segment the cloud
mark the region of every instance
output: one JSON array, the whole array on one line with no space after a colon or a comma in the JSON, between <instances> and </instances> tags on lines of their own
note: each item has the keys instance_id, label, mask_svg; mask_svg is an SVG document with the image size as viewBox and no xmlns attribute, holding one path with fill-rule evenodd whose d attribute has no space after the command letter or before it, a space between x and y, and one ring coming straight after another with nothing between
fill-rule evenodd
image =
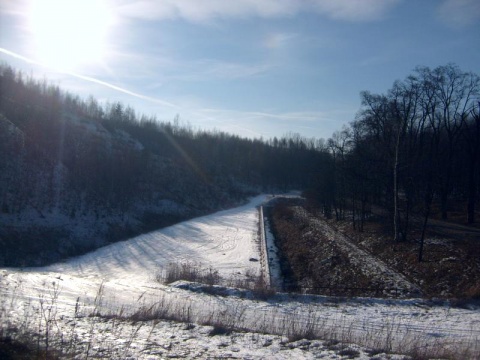
<instances>
[{"instance_id":1,"label":"cloud","mask_svg":"<svg viewBox=\"0 0 480 360\"><path fill-rule=\"evenodd\" d=\"M289 112L259 111L247 111L207 108L197 109L197 115L202 114L203 119L208 119L207 127L213 127L222 131L238 134L249 137L253 136L258 137L272 138L275 136L279 137L292 132L301 134L307 137L328 138L338 126L338 117L352 117L355 112L342 109L338 110L333 109L325 111L293 111Z\"/></svg>"},{"instance_id":2,"label":"cloud","mask_svg":"<svg viewBox=\"0 0 480 360\"><path fill-rule=\"evenodd\" d=\"M22 0L15 1L4 0L0 0L0 14L11 15L25 15L23 14L22 13L22 8L24 8L26 3L26 1Z\"/></svg>"},{"instance_id":3,"label":"cloud","mask_svg":"<svg viewBox=\"0 0 480 360\"><path fill-rule=\"evenodd\" d=\"M234 62L212 59L184 60L170 61L170 65L161 67L157 70L156 78L160 77L164 82L173 81L185 81L190 82L222 80L234 80L259 76L263 75L272 69L275 65L264 62L247 64L249 63ZM151 72L156 65L153 59L148 66L152 67ZM162 75L158 75L161 70Z\"/></svg>"},{"instance_id":4,"label":"cloud","mask_svg":"<svg viewBox=\"0 0 480 360\"><path fill-rule=\"evenodd\" d=\"M480 2L477 0L444 0L437 10L437 14L440 20L450 26L455 27L462 27L470 25L480 21Z\"/></svg>"},{"instance_id":5,"label":"cloud","mask_svg":"<svg viewBox=\"0 0 480 360\"><path fill-rule=\"evenodd\" d=\"M326 15L331 18L339 20L354 21L371 21L380 19L400 1L398 0L311 0L312 4L318 13Z\"/></svg>"},{"instance_id":6,"label":"cloud","mask_svg":"<svg viewBox=\"0 0 480 360\"><path fill-rule=\"evenodd\" d=\"M154 19L181 18L191 21L198 22L205 22L212 19L219 18L238 18L251 16L270 17L282 17L297 12L301 2L296 0L237 0L233 1L217 0L206 0L202 1L194 0L164 0L160 2L154 0L132 1L128 0L126 1L121 1L117 10L122 15L129 17L135 17L154 20Z\"/></svg>"},{"instance_id":7,"label":"cloud","mask_svg":"<svg viewBox=\"0 0 480 360\"><path fill-rule=\"evenodd\" d=\"M278 49L286 47L293 39L297 38L297 35L292 33L276 32L274 33L267 34L267 35L264 39L264 46L271 49Z\"/></svg>"},{"instance_id":8,"label":"cloud","mask_svg":"<svg viewBox=\"0 0 480 360\"><path fill-rule=\"evenodd\" d=\"M130 0L118 0L120 4L116 8L120 15L128 17L156 20L161 19L175 19L180 18L194 22L206 22L217 19L256 17L267 18L282 18L294 16L300 13L309 13L313 11L317 13L337 20L352 21L370 21L380 19L401 0L261 0L237 0L233 1L217 0L164 0L160 2L153 0L134 1Z\"/></svg>"},{"instance_id":9,"label":"cloud","mask_svg":"<svg viewBox=\"0 0 480 360\"><path fill-rule=\"evenodd\" d=\"M114 84L113 83L101 80L95 77L86 76L81 74L70 71L61 70L47 65L9 50L4 48L0 48L0 54L4 54L27 63L42 67L56 72L60 74L68 75L69 76L105 87L130 96L155 103L159 105L165 106L176 109L180 109L181 107L177 105L167 101L157 98L145 95Z\"/></svg>"},{"instance_id":10,"label":"cloud","mask_svg":"<svg viewBox=\"0 0 480 360\"><path fill-rule=\"evenodd\" d=\"M204 69L198 74L202 77L210 79L214 78L223 79L235 79L255 76L264 73L273 67L268 64L248 64L228 62L209 59L207 60L203 60L196 62L194 67L198 69Z\"/></svg>"}]
</instances>

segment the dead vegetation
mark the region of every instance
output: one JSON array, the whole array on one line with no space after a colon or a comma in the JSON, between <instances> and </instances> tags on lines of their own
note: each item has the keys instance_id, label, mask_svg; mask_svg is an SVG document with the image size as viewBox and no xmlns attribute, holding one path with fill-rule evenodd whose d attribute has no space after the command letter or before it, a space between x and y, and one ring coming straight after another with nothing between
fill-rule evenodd
<instances>
[{"instance_id":1,"label":"dead vegetation","mask_svg":"<svg viewBox=\"0 0 480 360\"><path fill-rule=\"evenodd\" d=\"M306 217L299 216L299 208L284 203L276 205L270 212L273 230L278 246L283 254L282 269L288 281L287 287L320 294L362 296L393 296L406 295L401 289L397 289L398 284L392 284L382 280L382 275L368 270L368 261L362 262L352 260L351 250L342 248L337 237L346 238L358 251L364 251L375 258L419 288L422 295L429 298L436 297L454 299L458 301L480 299L480 261L478 257L480 250L480 239L475 237L475 231L466 233L463 226L452 224L439 224L437 220L427 233L424 249L424 261L418 262L419 236L419 229L412 228L412 240L394 243L388 229L388 220L377 213L365 222L363 232L356 231L348 219L340 221L324 219L318 212L310 211ZM316 226L308 217L316 219L330 228L330 234ZM300 212L308 213L303 206Z\"/></svg>"},{"instance_id":2,"label":"dead vegetation","mask_svg":"<svg viewBox=\"0 0 480 360\"><path fill-rule=\"evenodd\" d=\"M436 230L427 233L424 249L424 258L423 262L418 262L418 251L419 245L418 236L413 235L410 241L398 243L393 243L388 234L377 222L367 222L363 233L355 232L347 221L336 224L340 231L348 235L352 241L364 248L375 256L381 259L390 266L403 274L422 289L422 293L427 297L434 297L470 300L480 299L480 262L478 258L480 251L480 240L466 239Z\"/></svg>"},{"instance_id":3,"label":"dead vegetation","mask_svg":"<svg viewBox=\"0 0 480 360\"><path fill-rule=\"evenodd\" d=\"M240 297L247 297L265 300L274 296L276 291L265 282L263 276L256 274L252 271L247 270L245 274L238 274L241 276L222 277L216 269L202 267L201 263L185 262L183 263L170 263L164 268L160 269L156 275L156 281L163 284L171 284L178 281L185 281L189 283L184 288L194 291L198 291L215 295L226 296L232 295L232 289L239 289L235 291Z\"/></svg>"},{"instance_id":4,"label":"dead vegetation","mask_svg":"<svg viewBox=\"0 0 480 360\"><path fill-rule=\"evenodd\" d=\"M324 356L326 351L342 358L355 358L366 352L378 359L396 358L401 359L475 359L478 352L478 339L472 338L473 344L453 344L446 339L438 338L433 341L423 338L414 337L416 333L401 332L401 320L394 315L387 315L380 327L373 327L361 334L356 334L355 322L347 321L346 313L335 319L326 319L313 303L305 311L298 308L284 313L278 306L260 316L249 317L249 304L241 301L230 303L217 302L215 295L205 295L210 305L202 310L195 306L197 300L185 301L171 300L166 295L160 296L155 303L142 303L141 296L128 312L126 308L114 309L107 299L103 285L99 287L93 304L78 302L67 312L60 299L57 284L43 284L50 291L36 299L31 297L23 308L24 314L16 318L9 317L11 313L19 310L14 301L0 298L0 359L135 358L157 356L175 358L213 358L218 351L200 344L195 350L188 341L203 337L200 343L209 346L216 343L227 351L240 346L242 339L247 339L250 345L258 347L270 347L274 343L283 350L300 350ZM218 341L209 341L213 337L219 337ZM397 353L405 355L387 355Z\"/></svg>"},{"instance_id":5,"label":"dead vegetation","mask_svg":"<svg viewBox=\"0 0 480 360\"><path fill-rule=\"evenodd\" d=\"M274 235L278 246L281 252L281 264L285 279L284 289L292 291L307 291L311 293L331 295L332 291L335 293L351 291L355 288L377 288L378 286L362 272L357 270L351 263L348 255L340 249L338 245L324 234L316 230L307 219L300 216L292 208L285 205L278 205L271 213Z\"/></svg>"}]
</instances>

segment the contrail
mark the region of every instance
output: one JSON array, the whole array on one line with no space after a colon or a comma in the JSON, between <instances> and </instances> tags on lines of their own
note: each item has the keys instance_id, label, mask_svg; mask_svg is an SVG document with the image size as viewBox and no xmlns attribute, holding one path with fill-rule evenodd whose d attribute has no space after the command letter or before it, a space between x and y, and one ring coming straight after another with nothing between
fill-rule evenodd
<instances>
[{"instance_id":1,"label":"contrail","mask_svg":"<svg viewBox=\"0 0 480 360\"><path fill-rule=\"evenodd\" d=\"M159 104L168 106L174 108L181 109L181 107L171 103L134 92L98 79L83 75L68 71L56 69L24 56L3 48L0 48L0 52L26 62L32 64L51 69L57 72L75 77L87 81L101 85L115 90L138 98L154 102ZM205 182L209 182L205 172L200 169L186 152L170 134L163 132L169 141L185 160L192 168Z\"/></svg>"},{"instance_id":2,"label":"contrail","mask_svg":"<svg viewBox=\"0 0 480 360\"><path fill-rule=\"evenodd\" d=\"M75 77L79 79L104 86L131 96L175 109L186 111L186 112L204 119L211 120L224 125L227 125L238 128L258 136L258 135L262 136L263 134L235 123L223 121L194 110L189 110L183 107L167 101L155 98L138 93L98 79L73 72L51 67L47 65L9 50L0 47L0 53L2 53L28 63L47 68L59 73ZM216 110L219 111L229 111L227 110Z\"/></svg>"},{"instance_id":3,"label":"contrail","mask_svg":"<svg viewBox=\"0 0 480 360\"><path fill-rule=\"evenodd\" d=\"M80 74L74 72L62 70L55 68L49 66L11 51L4 48L0 48L0 52L13 57L19 59L28 63L48 68L57 72L75 77L83 80L101 85L123 93L145 100L153 102L166 106L173 108L182 109L181 107L172 103L162 100L151 97L138 93L129 90L112 84L98 79Z\"/></svg>"},{"instance_id":4,"label":"contrail","mask_svg":"<svg viewBox=\"0 0 480 360\"><path fill-rule=\"evenodd\" d=\"M26 62L35 64L40 65L39 63L33 60L18 54L3 48L0 48L0 52L24 61Z\"/></svg>"}]
</instances>

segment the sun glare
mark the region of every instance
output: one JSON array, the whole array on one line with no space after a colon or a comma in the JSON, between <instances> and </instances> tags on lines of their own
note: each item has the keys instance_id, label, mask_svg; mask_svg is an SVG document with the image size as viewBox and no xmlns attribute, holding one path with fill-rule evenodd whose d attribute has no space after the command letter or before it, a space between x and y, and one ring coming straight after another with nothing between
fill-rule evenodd
<instances>
[{"instance_id":1,"label":"sun glare","mask_svg":"<svg viewBox=\"0 0 480 360\"><path fill-rule=\"evenodd\" d=\"M106 55L108 31L112 22L111 13L106 0L43 0L41 1L32 1L29 13L29 27L32 33L34 53L38 61L53 68L65 70L74 70L83 65L101 62Z\"/></svg>"}]
</instances>

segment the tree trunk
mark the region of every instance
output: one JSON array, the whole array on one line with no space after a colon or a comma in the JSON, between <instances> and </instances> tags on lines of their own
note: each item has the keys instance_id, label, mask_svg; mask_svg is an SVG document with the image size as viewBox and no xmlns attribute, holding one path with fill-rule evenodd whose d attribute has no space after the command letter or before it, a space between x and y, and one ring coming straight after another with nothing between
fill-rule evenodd
<instances>
[{"instance_id":1,"label":"tree trunk","mask_svg":"<svg viewBox=\"0 0 480 360\"><path fill-rule=\"evenodd\" d=\"M355 196L356 195L352 194L352 221L353 229L356 229L356 207Z\"/></svg>"},{"instance_id":2,"label":"tree trunk","mask_svg":"<svg viewBox=\"0 0 480 360\"><path fill-rule=\"evenodd\" d=\"M398 177L399 155L400 131L398 131L395 150L395 159L393 171L393 187L394 213L394 217L393 221L394 225L394 242L398 242L400 238L400 219L398 199Z\"/></svg>"},{"instance_id":3,"label":"tree trunk","mask_svg":"<svg viewBox=\"0 0 480 360\"><path fill-rule=\"evenodd\" d=\"M424 242L426 230L427 225L430 213L432 200L433 200L433 194L431 190L427 190L427 193L425 197L425 205L424 220L420 242L419 252L418 257L418 262L422 262L423 260L424 246Z\"/></svg>"},{"instance_id":4,"label":"tree trunk","mask_svg":"<svg viewBox=\"0 0 480 360\"><path fill-rule=\"evenodd\" d=\"M467 221L469 225L475 223L475 210L476 190L475 167L476 159L473 159L470 165L469 173L468 186L468 193L467 216Z\"/></svg>"},{"instance_id":5,"label":"tree trunk","mask_svg":"<svg viewBox=\"0 0 480 360\"><path fill-rule=\"evenodd\" d=\"M442 189L441 194L441 217L443 220L447 220L448 218L448 190L444 189Z\"/></svg>"},{"instance_id":6,"label":"tree trunk","mask_svg":"<svg viewBox=\"0 0 480 360\"><path fill-rule=\"evenodd\" d=\"M365 196L362 196L361 207L361 215L360 228L360 232L363 232L364 228L364 225L366 216L365 211L366 213L366 202L367 200Z\"/></svg>"}]
</instances>

